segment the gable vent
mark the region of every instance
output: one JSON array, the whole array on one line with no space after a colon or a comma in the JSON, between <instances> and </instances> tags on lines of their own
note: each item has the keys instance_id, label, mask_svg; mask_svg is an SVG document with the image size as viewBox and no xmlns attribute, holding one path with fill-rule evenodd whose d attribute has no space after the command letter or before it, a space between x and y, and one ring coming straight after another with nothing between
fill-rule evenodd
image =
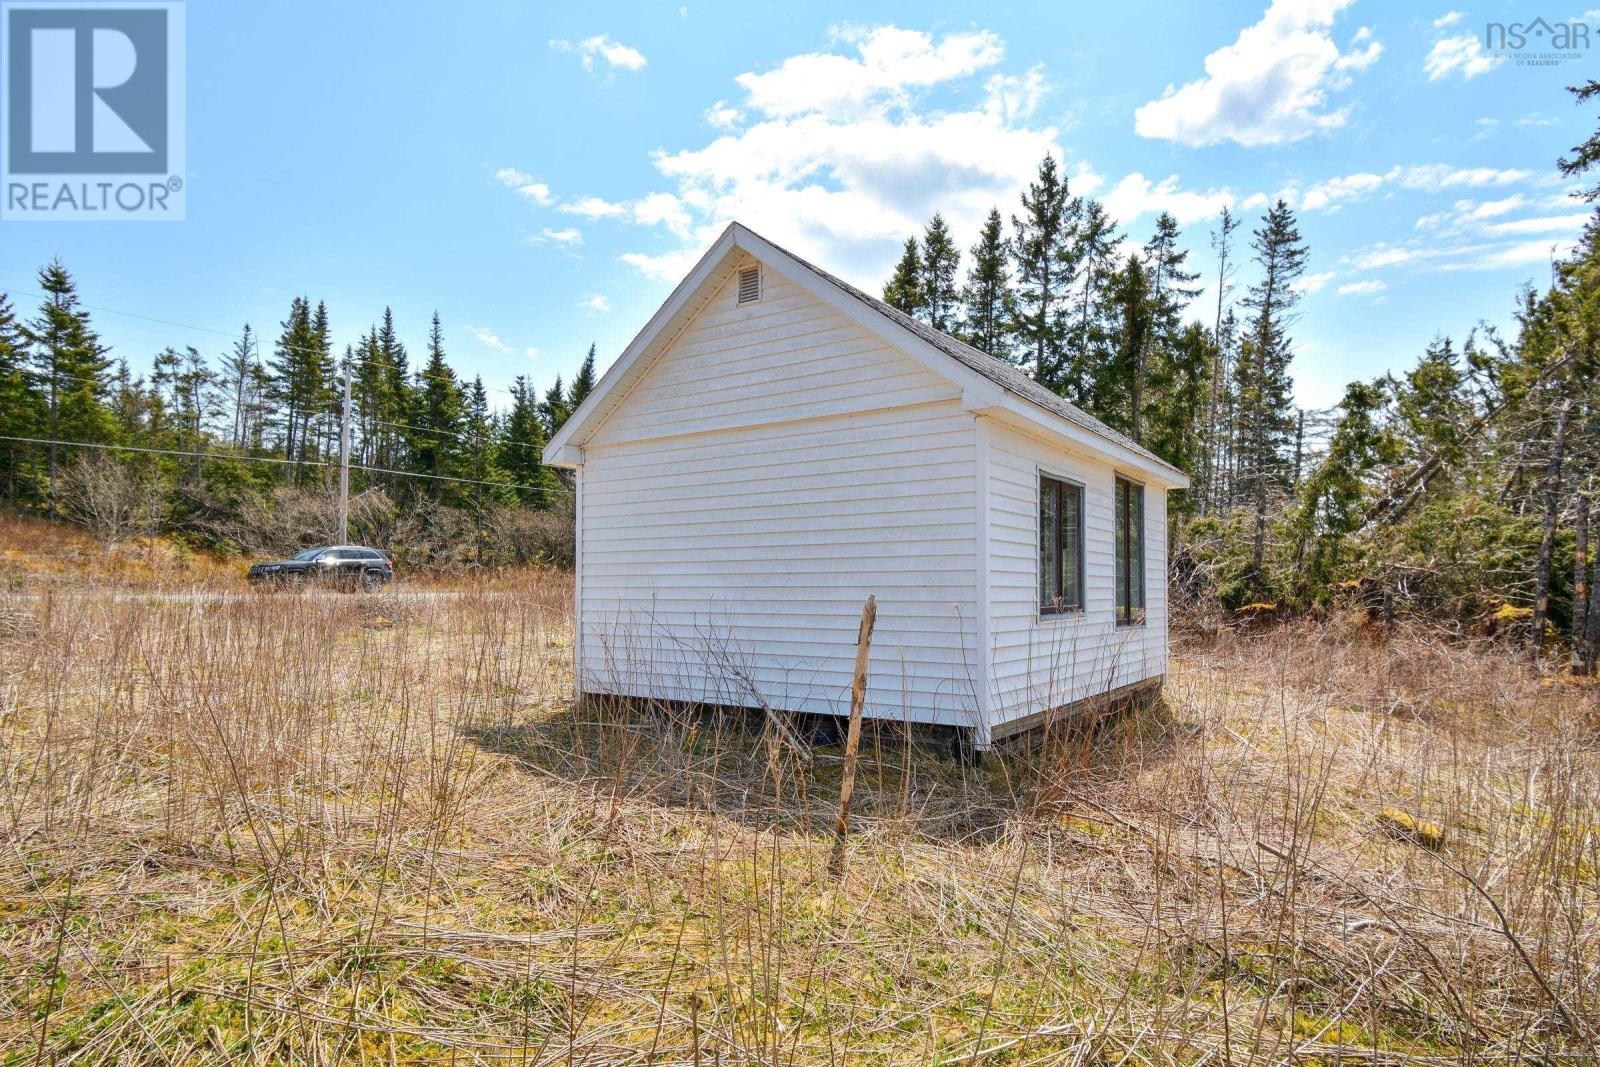
<instances>
[{"instance_id":1,"label":"gable vent","mask_svg":"<svg viewBox=\"0 0 1600 1067\"><path fill-rule=\"evenodd\" d=\"M761 293L761 274L759 266L752 266L739 270L738 303L743 304L759 301Z\"/></svg>"}]
</instances>

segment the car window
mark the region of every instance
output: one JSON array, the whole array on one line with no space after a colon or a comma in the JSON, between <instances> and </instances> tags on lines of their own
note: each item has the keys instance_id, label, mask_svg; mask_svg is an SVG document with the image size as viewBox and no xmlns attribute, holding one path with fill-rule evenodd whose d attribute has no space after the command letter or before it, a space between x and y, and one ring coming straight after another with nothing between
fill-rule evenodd
<instances>
[{"instance_id":1,"label":"car window","mask_svg":"<svg viewBox=\"0 0 1600 1067\"><path fill-rule=\"evenodd\" d=\"M296 561L311 561L317 558L322 550L313 548L304 550L291 558Z\"/></svg>"}]
</instances>

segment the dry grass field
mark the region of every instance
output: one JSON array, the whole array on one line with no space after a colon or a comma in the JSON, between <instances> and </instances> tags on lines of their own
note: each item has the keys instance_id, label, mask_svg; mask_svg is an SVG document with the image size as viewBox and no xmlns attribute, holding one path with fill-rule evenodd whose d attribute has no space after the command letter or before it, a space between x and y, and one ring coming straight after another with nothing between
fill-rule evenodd
<instances>
[{"instance_id":1,"label":"dry grass field","mask_svg":"<svg viewBox=\"0 0 1600 1067\"><path fill-rule=\"evenodd\" d=\"M935 1064L1591 1063L1600 1061L1600 718L1595 694L1496 648L1446 644L1409 632L1382 643L1335 623L1181 642L1163 704L966 770L911 745L865 747L844 877L825 873L841 765L826 749L809 766L784 748L773 759L757 725L571 706L566 579L540 573L430 597L257 595L135 600L63 595L0 604L0 1062L70 1064L258 1063Z\"/></svg>"}]
</instances>

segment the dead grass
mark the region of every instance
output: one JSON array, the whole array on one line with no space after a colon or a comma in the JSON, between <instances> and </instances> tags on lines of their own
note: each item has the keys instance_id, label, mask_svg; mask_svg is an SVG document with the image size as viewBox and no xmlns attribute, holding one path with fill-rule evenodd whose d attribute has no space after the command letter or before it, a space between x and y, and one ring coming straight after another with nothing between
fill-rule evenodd
<instances>
[{"instance_id":1,"label":"dead grass","mask_svg":"<svg viewBox=\"0 0 1600 1067\"><path fill-rule=\"evenodd\" d=\"M1500 652L1403 635L1383 646L1328 625L1220 638L1179 651L1164 703L1098 731L964 770L917 750L883 744L864 751L845 879L825 877L838 762L771 765L757 731L681 716L571 707L565 582L549 577L433 598L236 596L196 602L75 597L27 606L34 622L0 644L0 1061L69 1063L1286 1063L1595 1062L1600 1028L1600 759L1594 691L1560 685ZM1385 808L1444 828L1437 853L1380 828Z\"/></svg>"}]
</instances>

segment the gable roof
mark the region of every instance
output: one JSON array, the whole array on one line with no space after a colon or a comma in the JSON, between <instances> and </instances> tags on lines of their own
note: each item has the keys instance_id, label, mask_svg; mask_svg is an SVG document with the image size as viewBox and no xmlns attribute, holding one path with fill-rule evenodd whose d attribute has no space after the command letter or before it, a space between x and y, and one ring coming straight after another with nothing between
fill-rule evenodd
<instances>
[{"instance_id":1,"label":"gable roof","mask_svg":"<svg viewBox=\"0 0 1600 1067\"><path fill-rule=\"evenodd\" d=\"M1017 368L913 318L734 222L727 228L615 362L588 397L546 446L545 461L554 465L578 465L571 452L588 425L597 426L624 397L647 355L665 349L732 270L728 261L738 249L774 268L867 327L888 335L890 341L917 358L926 350L937 355L924 363L963 388L975 378L1024 403L1021 413L1060 430L1069 427L1078 436L1087 433L1146 470L1152 468L1174 485L1188 485L1183 472L1038 383ZM704 290L698 305L692 298Z\"/></svg>"}]
</instances>

